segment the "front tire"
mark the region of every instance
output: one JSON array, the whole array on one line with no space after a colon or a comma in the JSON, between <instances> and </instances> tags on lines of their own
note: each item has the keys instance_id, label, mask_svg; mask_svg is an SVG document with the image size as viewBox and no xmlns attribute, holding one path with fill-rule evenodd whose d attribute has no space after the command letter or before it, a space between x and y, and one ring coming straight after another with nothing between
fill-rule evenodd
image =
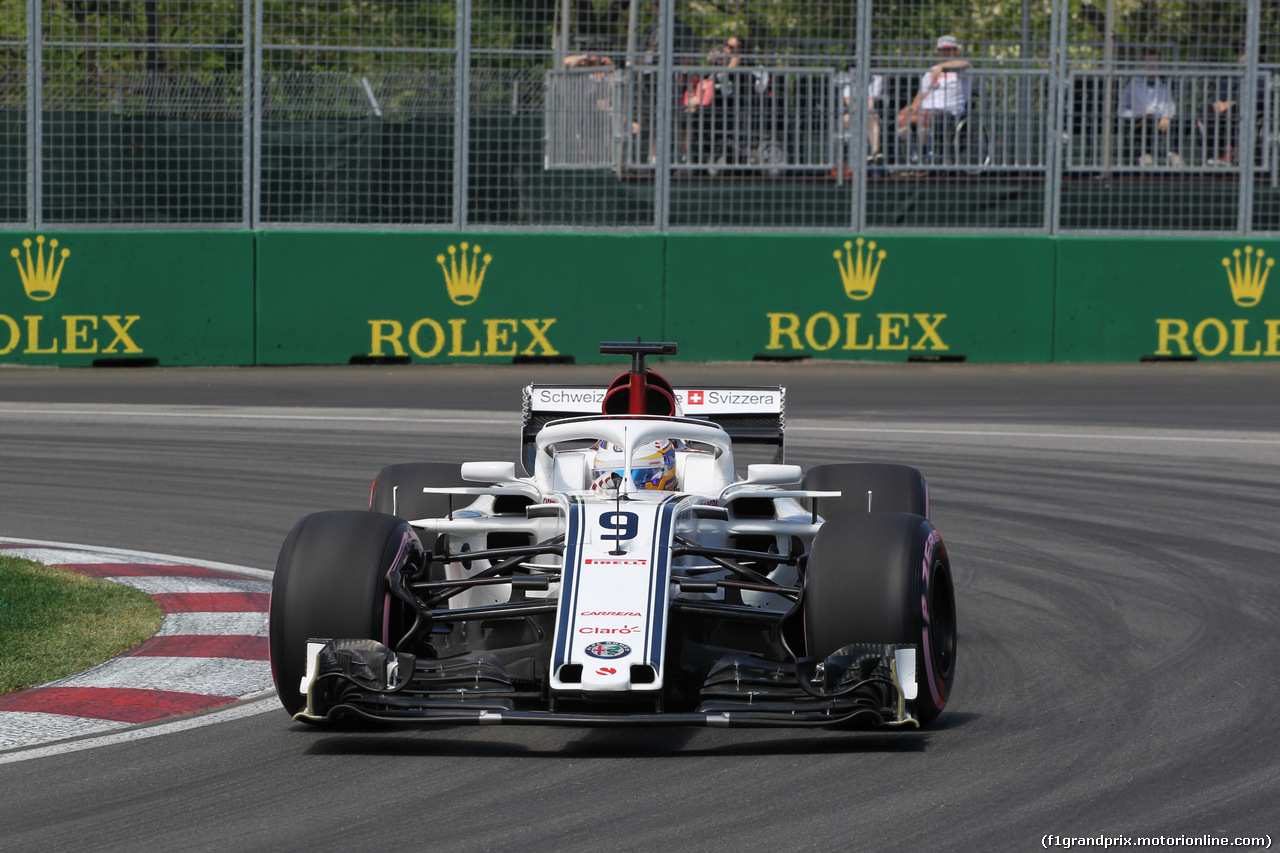
<instances>
[{"instance_id":1,"label":"front tire","mask_svg":"<svg viewBox=\"0 0 1280 853\"><path fill-rule=\"evenodd\" d=\"M424 494L423 487L443 487L471 485L461 477L461 466L456 463L401 463L384 467L374 481L370 496L371 511L394 515L407 520L446 517L450 511L451 498L456 502L459 498L444 494Z\"/></svg>"},{"instance_id":2,"label":"front tire","mask_svg":"<svg viewBox=\"0 0 1280 853\"><path fill-rule=\"evenodd\" d=\"M916 669L917 697L911 705L922 726L933 722L946 706L954 678L957 641L954 592L949 563L941 537L924 517L906 513L867 513L827 520L813 541L806 569L803 608L807 654L821 659L852 643L911 644L918 648Z\"/></svg>"},{"instance_id":3,"label":"front tire","mask_svg":"<svg viewBox=\"0 0 1280 853\"><path fill-rule=\"evenodd\" d=\"M929 518L928 489L925 480L917 469L906 465L879 463L839 463L812 467L804 476L802 488L806 490L830 491L841 490L842 496L833 498L816 498L818 512L826 518L859 513L876 512L900 512L911 513Z\"/></svg>"},{"instance_id":4,"label":"front tire","mask_svg":"<svg viewBox=\"0 0 1280 853\"><path fill-rule=\"evenodd\" d=\"M390 645L399 626L388 623L384 615L395 610L388 607L387 574L422 551L418 539L404 520L380 513L357 511L316 512L301 519L287 536L278 558L272 585L268 631L272 676L281 703L292 716L305 707L305 695L298 690L307 668L306 645L310 639L371 639Z\"/></svg>"}]
</instances>

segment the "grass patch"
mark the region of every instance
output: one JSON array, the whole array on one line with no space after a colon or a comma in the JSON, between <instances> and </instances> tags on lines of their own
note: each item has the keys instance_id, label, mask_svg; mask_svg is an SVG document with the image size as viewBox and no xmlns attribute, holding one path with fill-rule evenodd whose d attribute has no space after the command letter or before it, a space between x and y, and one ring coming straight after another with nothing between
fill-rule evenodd
<instances>
[{"instance_id":1,"label":"grass patch","mask_svg":"<svg viewBox=\"0 0 1280 853\"><path fill-rule=\"evenodd\" d=\"M147 594L127 585L94 578L20 558L0 555L0 695L74 674L106 660L146 640L158 630L162 616L155 602Z\"/></svg>"}]
</instances>

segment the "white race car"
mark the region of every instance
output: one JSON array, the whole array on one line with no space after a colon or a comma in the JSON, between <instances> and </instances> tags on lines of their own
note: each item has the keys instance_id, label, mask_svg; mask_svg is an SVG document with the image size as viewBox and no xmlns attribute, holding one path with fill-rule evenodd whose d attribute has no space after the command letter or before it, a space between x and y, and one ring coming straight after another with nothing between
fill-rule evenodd
<instances>
[{"instance_id":1,"label":"white race car","mask_svg":"<svg viewBox=\"0 0 1280 853\"><path fill-rule=\"evenodd\" d=\"M270 606L270 661L279 699L294 719L319 723L355 718L414 724L688 725L755 726L925 725L938 718L951 692L956 656L955 599L946 549L929 520L928 486L916 469L901 465L839 462L808 469L782 463L786 392L780 387L676 389L644 365L646 356L675 353L674 343L602 343L602 352L631 355L632 368L607 388L530 385L525 390L521 462L392 464L377 475L368 511L319 512L301 519L286 538L277 562ZM735 469L735 449L771 449L774 461Z\"/></svg>"}]
</instances>

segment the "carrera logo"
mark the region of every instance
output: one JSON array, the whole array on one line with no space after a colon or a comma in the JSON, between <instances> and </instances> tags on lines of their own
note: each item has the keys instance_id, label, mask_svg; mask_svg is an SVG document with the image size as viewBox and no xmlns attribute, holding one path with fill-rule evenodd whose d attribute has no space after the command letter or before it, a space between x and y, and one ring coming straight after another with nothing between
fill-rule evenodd
<instances>
[{"instance_id":1,"label":"carrera logo","mask_svg":"<svg viewBox=\"0 0 1280 853\"><path fill-rule=\"evenodd\" d=\"M916 351L943 352L950 348L941 335L940 327L947 314L926 312L887 312L866 315L840 311L819 311L806 316L793 312L766 312L768 339L764 349L772 351L811 352L843 351L847 352ZM887 252L876 248L876 242L860 237L844 242L842 250L833 251L844 293L852 301L865 301L874 295Z\"/></svg>"},{"instance_id":2,"label":"carrera logo","mask_svg":"<svg viewBox=\"0 0 1280 853\"><path fill-rule=\"evenodd\" d=\"M643 616L640 612L630 611L582 611L579 615L583 617L616 617L639 618Z\"/></svg>"},{"instance_id":3,"label":"carrera logo","mask_svg":"<svg viewBox=\"0 0 1280 853\"><path fill-rule=\"evenodd\" d=\"M112 315L66 314L55 317L33 314L21 316L22 323L8 315L0 314L0 355L7 355L22 345L21 354L140 354L144 351L134 340L131 330L141 315ZM56 297L71 250L65 247L58 249L59 241L55 238L48 241L49 256L45 255L46 236L37 235L34 242L36 250L32 257L33 241L29 238L22 241L22 249L12 248L10 254L14 258L25 294L31 301L44 302ZM44 326L46 320L54 328L46 333ZM58 336L59 328L65 333Z\"/></svg>"},{"instance_id":4,"label":"carrera logo","mask_svg":"<svg viewBox=\"0 0 1280 853\"><path fill-rule=\"evenodd\" d=\"M586 558L583 562L588 565L648 565L648 559L604 559Z\"/></svg>"},{"instance_id":5,"label":"carrera logo","mask_svg":"<svg viewBox=\"0 0 1280 853\"><path fill-rule=\"evenodd\" d=\"M397 319L370 319L370 357L405 357L411 354L422 360L430 360L442 357L464 359L488 357L555 356L560 354L549 337L549 330L557 322L557 318L447 318L424 317L408 323ZM462 241L458 246L450 245L435 258L443 275L446 293L454 305L466 307L478 302L493 256L478 246Z\"/></svg>"},{"instance_id":6,"label":"carrera logo","mask_svg":"<svg viewBox=\"0 0 1280 853\"><path fill-rule=\"evenodd\" d=\"M1260 319L1261 328L1250 318L1223 319L1208 317L1194 322L1180 318L1156 318L1157 344L1155 356L1190 357L1194 355L1212 357L1224 354L1239 357L1259 356L1280 358L1280 319ZM1248 245L1243 250L1235 249L1230 256L1221 259L1233 303L1244 308L1253 308L1261 302L1275 259L1266 256L1265 250Z\"/></svg>"}]
</instances>

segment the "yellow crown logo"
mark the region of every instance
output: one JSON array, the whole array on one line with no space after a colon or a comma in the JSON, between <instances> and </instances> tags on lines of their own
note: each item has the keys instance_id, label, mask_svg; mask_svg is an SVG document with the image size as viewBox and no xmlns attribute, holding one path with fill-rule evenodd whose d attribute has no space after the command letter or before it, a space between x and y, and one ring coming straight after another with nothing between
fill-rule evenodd
<instances>
[{"instance_id":1,"label":"yellow crown logo","mask_svg":"<svg viewBox=\"0 0 1280 853\"><path fill-rule=\"evenodd\" d=\"M1263 260L1265 252L1259 248L1256 253L1252 246L1245 246L1243 267L1241 261L1241 251L1237 249L1233 251L1234 261L1234 270L1230 258L1222 258L1222 264L1226 270L1234 301L1242 307L1251 307L1257 305L1261 298L1270 272L1275 263L1275 258L1267 258L1264 266Z\"/></svg>"},{"instance_id":2,"label":"yellow crown logo","mask_svg":"<svg viewBox=\"0 0 1280 853\"><path fill-rule=\"evenodd\" d=\"M65 262L70 253L70 249L62 248L56 270L54 266L59 254L56 250L58 245L58 239L50 240L50 254L46 265L44 255L45 236L35 238L38 245L36 258L34 262L31 256L31 239L24 239L23 244L26 250L26 267L24 268L21 259L21 251L17 248L11 249L11 256L15 259L27 296L34 301L46 301L55 295Z\"/></svg>"},{"instance_id":3,"label":"yellow crown logo","mask_svg":"<svg viewBox=\"0 0 1280 853\"><path fill-rule=\"evenodd\" d=\"M460 305L468 305L476 301L483 283L486 270L492 259L490 254L483 255L483 266L479 266L481 249L479 245L471 246L471 259L467 257L469 246L468 242L462 242L459 249L451 244L448 248L448 266L444 254L438 255L436 259L443 271L449 296L454 303Z\"/></svg>"},{"instance_id":4,"label":"yellow crown logo","mask_svg":"<svg viewBox=\"0 0 1280 853\"><path fill-rule=\"evenodd\" d=\"M851 241L845 241L843 257L839 249L833 253L839 267L846 293L852 300L863 300L869 298L874 290L881 265L886 255L885 250L875 251L876 243L872 241L868 243L862 238L857 238L856 243L856 257L851 253L855 244ZM862 252L866 242L866 255Z\"/></svg>"}]
</instances>

